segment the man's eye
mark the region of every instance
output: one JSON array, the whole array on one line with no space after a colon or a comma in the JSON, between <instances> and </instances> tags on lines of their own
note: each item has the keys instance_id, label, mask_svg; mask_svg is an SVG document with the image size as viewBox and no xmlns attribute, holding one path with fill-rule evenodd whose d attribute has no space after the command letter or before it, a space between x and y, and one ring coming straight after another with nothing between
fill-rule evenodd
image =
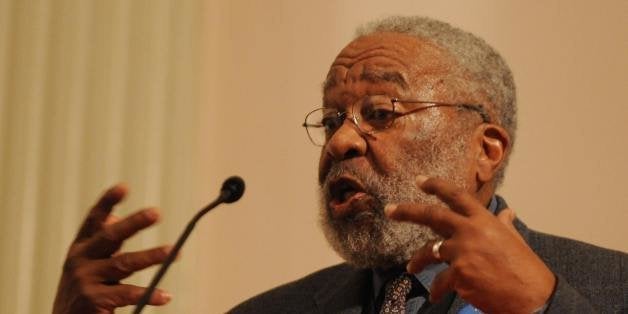
<instances>
[{"instance_id":1,"label":"man's eye","mask_svg":"<svg viewBox=\"0 0 628 314\"><path fill-rule=\"evenodd\" d=\"M374 107L366 108L364 109L362 115L363 119L369 123L373 124L374 126L379 125L386 125L395 118L395 114L391 108L382 106L378 107L372 106Z\"/></svg>"},{"instance_id":2,"label":"man's eye","mask_svg":"<svg viewBox=\"0 0 628 314\"><path fill-rule=\"evenodd\" d=\"M322 126L325 128L325 132L328 134L334 133L340 126L342 123L342 118L337 116L327 116L329 117L324 117L321 122Z\"/></svg>"}]
</instances>

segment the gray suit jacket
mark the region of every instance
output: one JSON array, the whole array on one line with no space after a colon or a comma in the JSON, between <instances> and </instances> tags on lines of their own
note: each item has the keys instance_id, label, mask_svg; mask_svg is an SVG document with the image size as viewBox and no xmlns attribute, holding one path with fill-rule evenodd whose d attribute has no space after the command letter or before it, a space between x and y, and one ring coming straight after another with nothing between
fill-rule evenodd
<instances>
[{"instance_id":1,"label":"gray suit jacket","mask_svg":"<svg viewBox=\"0 0 628 314\"><path fill-rule=\"evenodd\" d=\"M517 219L514 225L531 247L557 276L557 285L546 313L628 313L628 254L602 248L581 242L537 232L530 229ZM372 271L367 269L356 269L346 264L340 264L316 272L296 281L280 286L250 299L232 309L230 313L365 313L371 301L372 289ZM442 304L437 305L427 313L458 313L465 302L451 293ZM505 201L498 197L500 209L506 207Z\"/></svg>"}]
</instances>

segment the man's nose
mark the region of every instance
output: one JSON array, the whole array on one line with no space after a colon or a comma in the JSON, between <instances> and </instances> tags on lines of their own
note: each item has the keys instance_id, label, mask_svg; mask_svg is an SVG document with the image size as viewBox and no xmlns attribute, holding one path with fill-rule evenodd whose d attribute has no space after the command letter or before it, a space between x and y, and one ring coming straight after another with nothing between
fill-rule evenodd
<instances>
[{"instance_id":1,"label":"man's nose","mask_svg":"<svg viewBox=\"0 0 628 314\"><path fill-rule=\"evenodd\" d=\"M347 117L343 122L342 126L336 131L328 141L325 148L327 152L334 160L338 161L352 158L365 155L367 150L367 142L364 136L358 128L353 117Z\"/></svg>"}]
</instances>

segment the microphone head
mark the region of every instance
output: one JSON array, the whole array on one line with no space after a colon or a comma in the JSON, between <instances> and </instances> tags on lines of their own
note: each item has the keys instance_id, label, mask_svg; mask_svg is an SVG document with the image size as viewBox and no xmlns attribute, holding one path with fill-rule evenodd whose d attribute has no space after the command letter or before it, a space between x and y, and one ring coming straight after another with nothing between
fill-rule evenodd
<instances>
[{"instance_id":1,"label":"microphone head","mask_svg":"<svg viewBox=\"0 0 628 314\"><path fill-rule=\"evenodd\" d=\"M240 199L244 192L245 188L245 184L242 178L238 176L232 176L227 179L224 182L221 189L221 195L224 203L232 203Z\"/></svg>"}]
</instances>

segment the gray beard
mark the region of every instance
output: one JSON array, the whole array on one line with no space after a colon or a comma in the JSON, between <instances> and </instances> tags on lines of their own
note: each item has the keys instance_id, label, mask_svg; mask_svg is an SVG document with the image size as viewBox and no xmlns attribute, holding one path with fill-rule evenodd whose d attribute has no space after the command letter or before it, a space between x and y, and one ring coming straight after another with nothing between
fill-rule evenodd
<instances>
[{"instance_id":1,"label":"gray beard","mask_svg":"<svg viewBox=\"0 0 628 314\"><path fill-rule=\"evenodd\" d=\"M385 269L404 265L418 249L431 240L441 238L427 226L410 223L393 221L385 217L383 207L390 203L413 202L428 205L445 205L434 196L426 194L416 186L416 177L420 175L442 178L464 189L463 164L467 138L460 136L456 138L442 138L431 141L428 149L408 148L396 162L399 166L395 172L384 175L379 174L371 169L357 169L349 159L333 164L320 188L320 224L325 235L332 248L348 263L360 268L380 268ZM373 199L369 204L370 210L349 217L333 218L328 204L331 199L328 190L330 182L344 174L349 174L361 182L367 192Z\"/></svg>"}]
</instances>

